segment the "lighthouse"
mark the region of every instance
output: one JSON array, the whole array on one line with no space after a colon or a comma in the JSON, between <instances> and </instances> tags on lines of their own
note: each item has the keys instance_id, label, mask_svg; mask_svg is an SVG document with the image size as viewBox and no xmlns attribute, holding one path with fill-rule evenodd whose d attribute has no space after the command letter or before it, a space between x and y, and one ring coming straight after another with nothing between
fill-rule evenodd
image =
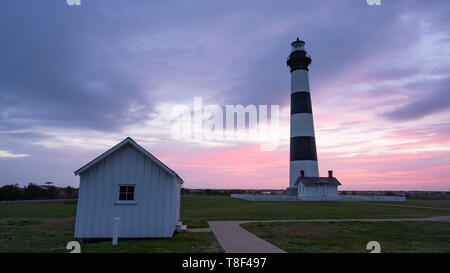
<instances>
[{"instance_id":1,"label":"lighthouse","mask_svg":"<svg viewBox=\"0 0 450 273\"><path fill-rule=\"evenodd\" d=\"M308 72L312 59L305 49L305 42L298 39L291 43L292 49L287 59L287 64L290 68L291 78L291 101L290 132L290 176L289 185L285 195L262 195L240 194L232 194L231 197L247 200L260 201L321 201L344 200L369 200L365 197L351 196L347 197L343 197L338 194L338 188L341 184L337 178L333 176L333 170L328 170L328 177L319 177L315 135Z\"/></svg>"},{"instance_id":2,"label":"lighthouse","mask_svg":"<svg viewBox=\"0 0 450 273\"><path fill-rule=\"evenodd\" d=\"M298 39L291 43L292 49L290 54L287 60L287 64L290 68L291 78L291 105L290 128L290 178L288 191L297 191L296 179L300 177L319 177L317 155L314 128L308 72L308 68L312 60L310 56L305 49L305 42Z\"/></svg>"}]
</instances>

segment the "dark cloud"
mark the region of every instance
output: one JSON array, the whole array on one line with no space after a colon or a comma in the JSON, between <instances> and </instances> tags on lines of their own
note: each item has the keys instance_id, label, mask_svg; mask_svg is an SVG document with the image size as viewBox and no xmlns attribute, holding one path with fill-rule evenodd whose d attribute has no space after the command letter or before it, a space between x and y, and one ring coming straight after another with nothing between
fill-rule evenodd
<instances>
[{"instance_id":1,"label":"dark cloud","mask_svg":"<svg viewBox=\"0 0 450 273\"><path fill-rule=\"evenodd\" d=\"M6 119L21 120L23 126L36 123L65 127L82 127L106 130L116 130L123 126L137 122L151 112L155 102L189 99L199 95L215 98L220 102L239 104L287 104L289 100L289 73L284 60L289 52L289 42L299 36L307 41L307 47L313 58L311 78L312 86L319 89L322 84L344 75L349 79L357 76L347 72L362 60L375 56L383 57L382 52L388 48L402 48L416 39L414 31L406 31L399 21L403 12L414 12L418 7L413 0L409 9L404 2L387 4L386 8L369 7L364 0L344 3L335 1L312 2L294 1L280 5L273 1L260 1L256 4L249 1L198 1L194 3L134 1L84 1L81 7L68 7L63 0L49 2L16 0L1 2L0 31L3 40L0 44L0 105L1 123L6 123ZM433 4L422 10L423 16L438 9L439 5ZM141 111L131 113L129 109L137 106ZM175 90L166 88L172 83Z\"/></svg>"},{"instance_id":2,"label":"dark cloud","mask_svg":"<svg viewBox=\"0 0 450 273\"><path fill-rule=\"evenodd\" d=\"M429 32L448 33L450 7L446 0L425 2L421 0L388 1L379 7L367 5L365 0L343 1L264 1L210 1L82 0L82 7L70 7L62 0L47 1L1 0L0 5L0 140L0 150L31 155L25 158L5 159L0 166L0 184L50 179L76 183L72 171L94 155L77 148L51 149L54 135L63 130L71 131L93 129L122 134L122 127L143 121L152 111L157 102L193 101L193 96L204 96L204 104L289 104L289 70L285 62L290 50L290 42L298 36L306 41L307 50L313 57L310 74L314 105L339 95L346 101L363 101L362 94L353 92L337 94L333 88L335 81L340 80L347 83L409 78L422 72L412 65L398 68L384 65L393 57L414 45L420 37L418 31L421 23L429 24ZM397 94L404 95L407 88L413 90L409 96L412 102L383 116L392 121L415 119L448 108L449 100L448 83L439 83L433 80L397 89L393 87L380 87L365 96ZM48 146L43 147L34 143L48 140ZM435 73L448 73L442 65ZM390 100L388 107L398 105L398 101ZM39 131L53 126L54 132Z\"/></svg>"},{"instance_id":3,"label":"dark cloud","mask_svg":"<svg viewBox=\"0 0 450 273\"><path fill-rule=\"evenodd\" d=\"M450 78L441 83L437 90L430 92L426 89L418 90L428 95L421 96L415 100L399 108L389 112L383 114L383 116L391 120L411 120L421 118L450 108ZM417 85L421 87L421 84Z\"/></svg>"},{"instance_id":4,"label":"dark cloud","mask_svg":"<svg viewBox=\"0 0 450 273\"><path fill-rule=\"evenodd\" d=\"M43 125L53 125L65 127L86 127L110 130L118 127L126 122L127 111L131 104L145 102L145 96L135 74L128 72L129 62L125 57L123 62L119 62L117 56L123 56L123 52L111 49L116 43L114 35L108 35L107 18L94 23L92 15L80 14L63 6L54 6L55 2L45 9L43 3L25 6L20 2L16 5L12 4L3 10L0 32L9 34L0 45L0 57L2 61L0 68L0 80L1 110L6 118L34 122L38 121ZM88 20L92 24L89 28L86 24Z\"/></svg>"}]
</instances>

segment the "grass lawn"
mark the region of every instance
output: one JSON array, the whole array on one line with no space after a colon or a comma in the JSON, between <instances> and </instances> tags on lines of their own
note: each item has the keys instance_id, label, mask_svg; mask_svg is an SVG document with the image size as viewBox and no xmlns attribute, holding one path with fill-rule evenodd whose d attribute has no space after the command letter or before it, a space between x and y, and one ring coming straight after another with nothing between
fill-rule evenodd
<instances>
[{"instance_id":1,"label":"grass lawn","mask_svg":"<svg viewBox=\"0 0 450 273\"><path fill-rule=\"evenodd\" d=\"M324 219L365 218L418 218L435 216L450 215L450 211L401 207L381 206L370 204L346 202L257 202L243 200L222 196L204 196L200 197L186 197L182 198L181 207L181 220L191 228L198 227L208 227L207 220L259 220ZM438 204L433 200L420 200L423 206L427 206L428 203L434 205ZM412 205L409 200L405 202L398 202L395 204ZM446 200L442 204L449 204L450 202Z\"/></svg>"},{"instance_id":2,"label":"grass lawn","mask_svg":"<svg viewBox=\"0 0 450 273\"><path fill-rule=\"evenodd\" d=\"M359 203L341 202L253 202L221 196L206 196L204 197L183 197L181 203L181 219L189 228L208 227L207 220L275 220L280 219L359 218L405 218L450 215L445 211L440 210L368 205ZM50 203L48 204L26 204L0 205L0 252L68 252L65 248L67 242L73 240L76 204ZM82 245L82 252L218 252L223 251L212 233L184 233L177 234L171 239L119 240L118 247L112 247L110 240L106 241L92 242ZM446 205L446 201L438 203L426 200L421 200L423 206Z\"/></svg>"},{"instance_id":3,"label":"grass lawn","mask_svg":"<svg viewBox=\"0 0 450 273\"><path fill-rule=\"evenodd\" d=\"M0 205L0 218L8 217L29 218L66 218L75 217L76 213L76 204L72 203L36 203L34 204L18 204L4 205Z\"/></svg>"},{"instance_id":4,"label":"grass lawn","mask_svg":"<svg viewBox=\"0 0 450 273\"><path fill-rule=\"evenodd\" d=\"M0 252L62 252L67 253L66 246L67 242L74 240L74 232L76 208L76 204L50 203L52 204L28 204L0 205ZM212 232L207 232L203 233L179 233L170 239L145 239L129 240L121 239L116 247L111 246L111 240L95 241L89 241L85 244L81 244L81 252L156 252L161 253L165 252L172 253L183 252L181 253L224 252Z\"/></svg>"},{"instance_id":5,"label":"grass lawn","mask_svg":"<svg viewBox=\"0 0 450 273\"><path fill-rule=\"evenodd\" d=\"M384 202L382 203L391 204L403 205L414 206L430 207L437 208L445 208L450 209L450 200L420 200L415 199L411 200L407 200L406 202Z\"/></svg>"},{"instance_id":6,"label":"grass lawn","mask_svg":"<svg viewBox=\"0 0 450 273\"><path fill-rule=\"evenodd\" d=\"M259 237L271 243L288 252L295 253L366 253L371 251L366 250L367 243L371 241L377 241L381 244L381 253L412 253L416 252L435 253L450 253L450 224L443 222L331 222L327 223L321 222L310 222L306 223L248 223L241 225L246 229L255 234Z\"/></svg>"},{"instance_id":7,"label":"grass lawn","mask_svg":"<svg viewBox=\"0 0 450 273\"><path fill-rule=\"evenodd\" d=\"M206 232L196 233L187 232L183 233L176 233L172 239L156 239L120 240L117 248L111 246L111 240L97 243L89 243L82 245L82 251L88 253L110 253L114 252L127 253L217 253L224 252L217 240L212 232Z\"/></svg>"},{"instance_id":8,"label":"grass lawn","mask_svg":"<svg viewBox=\"0 0 450 273\"><path fill-rule=\"evenodd\" d=\"M66 246L67 242L74 240L73 233L75 222L75 217L65 218L16 217L0 217L0 252L63 252L67 253ZM83 253L90 252L119 252L124 253L133 252L148 253L152 252L163 253L191 253L214 252L224 252L211 232L204 233L179 233L170 239L144 239L130 240L120 239L118 244L115 248L111 244L111 240L92 240L80 246Z\"/></svg>"}]
</instances>

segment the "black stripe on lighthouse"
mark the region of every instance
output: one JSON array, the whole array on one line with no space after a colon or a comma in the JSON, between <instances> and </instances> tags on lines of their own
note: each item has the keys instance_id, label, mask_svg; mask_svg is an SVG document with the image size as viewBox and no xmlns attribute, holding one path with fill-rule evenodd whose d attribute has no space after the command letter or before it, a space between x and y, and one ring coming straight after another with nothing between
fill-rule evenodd
<instances>
[{"instance_id":1,"label":"black stripe on lighthouse","mask_svg":"<svg viewBox=\"0 0 450 273\"><path fill-rule=\"evenodd\" d=\"M314 136L305 136L291 135L290 144L290 161L303 160L313 160L317 161L317 156L316 145ZM293 116L298 114L301 115L311 115L312 120L312 107L310 93L308 92L295 92L291 94L291 121Z\"/></svg>"},{"instance_id":2,"label":"black stripe on lighthouse","mask_svg":"<svg viewBox=\"0 0 450 273\"><path fill-rule=\"evenodd\" d=\"M307 113L312 114L312 110L310 94L309 92L296 92L291 94L291 115L298 113Z\"/></svg>"},{"instance_id":3,"label":"black stripe on lighthouse","mask_svg":"<svg viewBox=\"0 0 450 273\"><path fill-rule=\"evenodd\" d=\"M317 160L317 154L316 150L315 137L307 136L298 136L294 137L291 137L290 142L290 161L301 160Z\"/></svg>"}]
</instances>

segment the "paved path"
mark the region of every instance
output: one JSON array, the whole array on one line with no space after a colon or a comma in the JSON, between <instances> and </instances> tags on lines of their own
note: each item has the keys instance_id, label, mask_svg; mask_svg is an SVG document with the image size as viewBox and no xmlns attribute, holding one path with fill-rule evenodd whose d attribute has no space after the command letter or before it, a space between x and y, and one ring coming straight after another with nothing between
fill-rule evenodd
<instances>
[{"instance_id":1,"label":"paved path","mask_svg":"<svg viewBox=\"0 0 450 273\"><path fill-rule=\"evenodd\" d=\"M208 221L209 224L217 239L226 253L286 253L283 250L261 239L255 235L249 232L239 225L250 221Z\"/></svg>"},{"instance_id":2,"label":"paved path","mask_svg":"<svg viewBox=\"0 0 450 273\"><path fill-rule=\"evenodd\" d=\"M438 217L420 218L396 219L315 219L293 220L259 220L237 221L208 221L209 225L212 231L226 253L285 253L285 251L273 245L242 228L240 225L244 223L259 222L352 222L356 221L363 222L388 222L411 221L437 221L450 222L450 216L436 216Z\"/></svg>"}]
</instances>

